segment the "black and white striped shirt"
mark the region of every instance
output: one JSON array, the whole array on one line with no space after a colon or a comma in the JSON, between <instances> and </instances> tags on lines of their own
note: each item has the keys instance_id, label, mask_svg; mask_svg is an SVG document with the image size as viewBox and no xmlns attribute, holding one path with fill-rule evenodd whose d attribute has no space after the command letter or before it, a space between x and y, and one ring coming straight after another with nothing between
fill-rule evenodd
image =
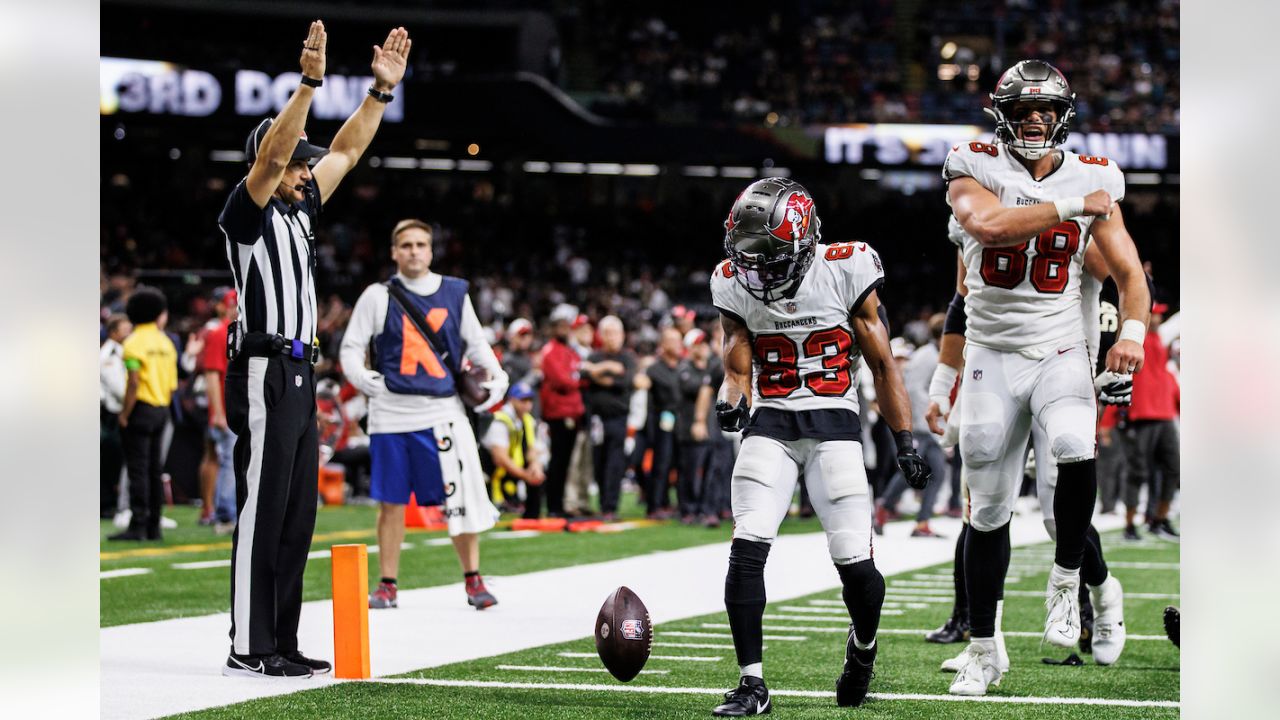
<instances>
[{"instance_id":1,"label":"black and white striped shirt","mask_svg":"<svg viewBox=\"0 0 1280 720\"><path fill-rule=\"evenodd\" d=\"M315 259L314 232L321 205L318 185L312 178L303 202L288 204L273 195L265 208L259 208L252 199L243 180L234 188L218 220L226 239L226 248L237 291L240 322L244 332L278 334L310 344L316 336L317 303L314 276Z\"/></svg>"}]
</instances>

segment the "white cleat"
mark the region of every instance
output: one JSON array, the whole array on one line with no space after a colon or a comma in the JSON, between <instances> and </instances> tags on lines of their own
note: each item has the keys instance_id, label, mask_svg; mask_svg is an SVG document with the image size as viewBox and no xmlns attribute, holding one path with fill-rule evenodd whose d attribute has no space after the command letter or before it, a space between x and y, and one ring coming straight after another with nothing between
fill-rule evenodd
<instances>
[{"instance_id":1,"label":"white cleat","mask_svg":"<svg viewBox=\"0 0 1280 720\"><path fill-rule=\"evenodd\" d=\"M1094 633L1092 643L1092 650L1095 662L1101 665L1111 665L1117 661L1124 648L1127 632L1124 625L1123 596L1123 589L1119 581L1110 574L1102 585L1096 588L1090 588L1091 598L1095 608Z\"/></svg>"},{"instance_id":2,"label":"white cleat","mask_svg":"<svg viewBox=\"0 0 1280 720\"><path fill-rule=\"evenodd\" d=\"M1079 588L1079 577L1070 578L1060 577L1056 580L1052 573L1048 584L1046 601L1047 615L1043 640L1055 646L1063 648L1074 648L1080 638L1081 628L1078 592Z\"/></svg>"},{"instance_id":3,"label":"white cleat","mask_svg":"<svg viewBox=\"0 0 1280 720\"><path fill-rule=\"evenodd\" d=\"M958 672L949 689L950 694L965 696L981 696L986 695L990 687L998 686L1002 678L1003 674L997 666L992 652L976 642L972 642L965 651L964 663Z\"/></svg>"},{"instance_id":4,"label":"white cleat","mask_svg":"<svg viewBox=\"0 0 1280 720\"><path fill-rule=\"evenodd\" d=\"M997 633L995 637L996 642L995 665L1002 675L1009 671L1009 659L1002 633ZM968 657L968 649L966 648L957 655L942 662L939 668L945 672L959 672L963 667Z\"/></svg>"}]
</instances>

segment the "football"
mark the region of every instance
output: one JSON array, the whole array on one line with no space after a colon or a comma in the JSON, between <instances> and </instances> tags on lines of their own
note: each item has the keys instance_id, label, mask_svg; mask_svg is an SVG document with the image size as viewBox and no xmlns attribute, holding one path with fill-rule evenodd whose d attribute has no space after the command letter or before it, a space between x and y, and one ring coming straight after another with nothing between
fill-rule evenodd
<instances>
[{"instance_id":1,"label":"football","mask_svg":"<svg viewBox=\"0 0 1280 720\"><path fill-rule=\"evenodd\" d=\"M638 675L650 656L653 637L653 630L647 608L635 593L623 585L608 596L600 610L594 628L595 642L599 657L607 670L620 681L628 682Z\"/></svg>"}]
</instances>

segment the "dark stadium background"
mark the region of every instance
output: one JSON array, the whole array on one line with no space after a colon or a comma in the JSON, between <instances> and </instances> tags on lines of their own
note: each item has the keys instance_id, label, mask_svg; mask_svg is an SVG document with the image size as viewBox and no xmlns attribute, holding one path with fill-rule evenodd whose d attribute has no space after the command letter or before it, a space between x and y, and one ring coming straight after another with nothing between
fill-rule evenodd
<instances>
[{"instance_id":1,"label":"dark stadium background","mask_svg":"<svg viewBox=\"0 0 1280 720\"><path fill-rule=\"evenodd\" d=\"M328 75L367 75L371 48L395 24L407 27L414 43L404 86L404 120L384 123L360 167L326 207L320 231L319 294L351 304L365 285L387 275L387 232L400 217L417 216L440 226L434 269L490 285L515 287L519 306L499 315L481 307L482 322L507 321L518 311L542 322L558 289L598 317L636 278L651 277L676 301L709 310L706 276L722 255L722 219L739 190L761 173L780 167L815 193L825 241L866 240L881 252L890 279L883 293L895 326L944 307L952 292L955 256L945 237L947 209L936 163L879 163L869 145L862 164L830 164L825 158L821 129L830 124L888 122L989 125L980 108L1003 67L1025 56L1041 56L1062 67L1082 101L1076 131L1158 134L1167 145L1165 166L1132 176L1124 206L1127 223L1155 277L1158 299L1178 308L1178 4L1153 0L1133 2L965 2L961 8L906 0L707 3L503 0L404 3L103 0L101 56L160 61L211 73L224 87L220 108L208 117L121 111L101 115L101 257L104 279L125 274L167 289L178 321L208 311L198 298L229 277L216 213L246 168L235 157L259 116L234 113L235 72L296 73L298 49L310 19L323 18L329 34ZM658 165L655 175L575 174L561 162ZM570 255L591 261L589 283L570 288L564 258ZM312 119L306 127L312 141L327 144L340 122ZM551 163L550 172L530 171L529 163Z\"/></svg>"}]
</instances>

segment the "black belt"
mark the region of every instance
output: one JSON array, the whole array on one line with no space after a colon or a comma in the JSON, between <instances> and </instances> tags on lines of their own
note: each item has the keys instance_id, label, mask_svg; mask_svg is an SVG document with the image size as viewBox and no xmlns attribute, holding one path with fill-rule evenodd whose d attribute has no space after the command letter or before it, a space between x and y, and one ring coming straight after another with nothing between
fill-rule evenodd
<instances>
[{"instance_id":1,"label":"black belt","mask_svg":"<svg viewBox=\"0 0 1280 720\"><path fill-rule=\"evenodd\" d=\"M252 357L270 357L280 355L294 359L305 360L313 365L319 360L319 348L317 344L307 344L300 340L286 338L280 334L252 333L247 333L243 338L240 345L239 353Z\"/></svg>"}]
</instances>

